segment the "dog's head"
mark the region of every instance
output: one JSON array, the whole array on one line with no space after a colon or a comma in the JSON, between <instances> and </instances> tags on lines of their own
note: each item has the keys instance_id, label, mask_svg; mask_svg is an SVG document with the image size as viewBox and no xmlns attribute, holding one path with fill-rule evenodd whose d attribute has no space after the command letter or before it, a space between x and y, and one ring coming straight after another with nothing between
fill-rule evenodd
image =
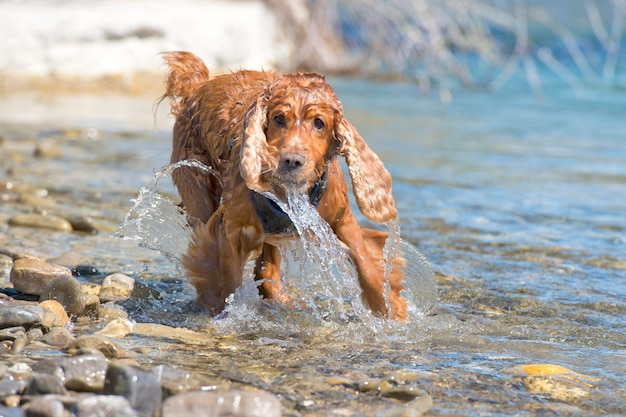
<instances>
[{"instance_id":1,"label":"dog's head","mask_svg":"<svg viewBox=\"0 0 626 417\"><path fill-rule=\"evenodd\" d=\"M292 188L304 193L309 191L325 170L328 162L338 155L344 156L349 170L357 203L362 213L370 220L381 223L396 217L397 212L391 190L391 177L379 158L367 145L355 129L343 116L342 106L335 93L321 75L308 74L282 75L268 87L252 106L246 115L241 153L241 174L248 188L261 192L266 191L275 193L281 188Z\"/></svg>"}]
</instances>

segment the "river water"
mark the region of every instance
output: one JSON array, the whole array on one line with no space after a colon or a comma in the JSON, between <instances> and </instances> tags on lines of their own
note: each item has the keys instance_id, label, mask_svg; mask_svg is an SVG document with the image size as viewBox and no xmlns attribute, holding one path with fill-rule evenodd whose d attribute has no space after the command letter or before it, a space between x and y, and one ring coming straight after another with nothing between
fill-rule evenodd
<instances>
[{"instance_id":1,"label":"river water","mask_svg":"<svg viewBox=\"0 0 626 417\"><path fill-rule=\"evenodd\" d=\"M37 204L14 200L6 189L0 212L0 245L54 257L72 249L104 273L125 272L161 291L162 299L130 300L123 305L133 320L190 328L209 336L201 340L155 339L132 335L119 342L144 352L138 360L151 367L163 363L214 377L217 385L231 384L265 389L279 395L286 416L389 416L393 407L403 401L363 387L383 381L428 392L435 403L428 415L623 415L626 411L626 116L626 94L623 88L601 86L579 91L554 82L539 97L514 84L499 92L456 92L449 103L421 93L411 84L331 79L349 118L391 171L400 215L402 237L428 258L436 275L438 298L436 306L412 315L409 324L325 318L308 309L296 310L260 303L250 281L238 295L225 318L209 319L193 305L194 295L175 259L181 244L175 228L163 224L151 233L171 257L138 246L136 241L110 238L124 221L140 191L169 160L171 123L162 107L153 118L153 97L64 97L0 100L0 185L56 201L45 211L78 213L95 218L102 231L94 235L60 233L5 226L9 215L37 209ZM60 149L60 156L44 159L31 157L34 148L48 140ZM572 371L561 375L532 373L526 365L554 364ZM176 200L175 191L166 177L159 184L159 196Z\"/></svg>"}]
</instances>

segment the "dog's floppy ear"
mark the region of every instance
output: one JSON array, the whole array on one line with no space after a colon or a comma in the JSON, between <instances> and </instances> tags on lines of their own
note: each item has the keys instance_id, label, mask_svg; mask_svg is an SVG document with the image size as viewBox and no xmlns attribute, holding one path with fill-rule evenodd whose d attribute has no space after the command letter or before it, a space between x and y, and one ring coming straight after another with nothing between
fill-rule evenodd
<instances>
[{"instance_id":1,"label":"dog's floppy ear","mask_svg":"<svg viewBox=\"0 0 626 417\"><path fill-rule=\"evenodd\" d=\"M393 219L397 216L396 204L392 194L392 179L379 157L370 149L354 127L346 119L342 118L336 126L335 134L339 142L339 152L345 159L348 167L357 204L361 212L369 219L377 223L383 223Z\"/></svg>"},{"instance_id":2,"label":"dog's floppy ear","mask_svg":"<svg viewBox=\"0 0 626 417\"><path fill-rule=\"evenodd\" d=\"M241 175L249 189L260 191L266 191L260 182L260 177L262 173L274 169L276 163L271 157L269 153L265 131L267 124L267 99L266 94L262 94L251 107L248 112L244 122L241 152L241 160L240 165Z\"/></svg>"}]
</instances>

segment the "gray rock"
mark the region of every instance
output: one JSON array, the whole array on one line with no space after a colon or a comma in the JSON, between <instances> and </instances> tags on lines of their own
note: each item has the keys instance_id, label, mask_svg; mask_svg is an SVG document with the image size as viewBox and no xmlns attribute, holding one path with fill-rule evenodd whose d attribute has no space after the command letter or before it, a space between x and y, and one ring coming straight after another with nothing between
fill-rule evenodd
<instances>
[{"instance_id":1,"label":"gray rock","mask_svg":"<svg viewBox=\"0 0 626 417\"><path fill-rule=\"evenodd\" d=\"M165 400L161 412L161 417L174 417L183 416L206 417L224 416L239 417L280 417L282 413L279 399L271 393L259 391L247 391L236 390L221 393L215 392L190 392L170 397Z\"/></svg>"},{"instance_id":2,"label":"gray rock","mask_svg":"<svg viewBox=\"0 0 626 417\"><path fill-rule=\"evenodd\" d=\"M22 338L26 336L25 328L20 326L15 326L17 327L13 327L5 328L0 330L0 341L5 340L9 340L13 341L18 338Z\"/></svg>"},{"instance_id":3,"label":"gray rock","mask_svg":"<svg viewBox=\"0 0 626 417\"><path fill-rule=\"evenodd\" d=\"M107 370L105 383L103 393L107 394L120 395L128 399L132 407L139 412L139 415L149 417L154 415L161 405L162 401L162 391L160 383L153 374L140 368L119 362L114 362L109 365Z\"/></svg>"},{"instance_id":4,"label":"gray rock","mask_svg":"<svg viewBox=\"0 0 626 417\"><path fill-rule=\"evenodd\" d=\"M62 305L67 313L71 315L80 315L84 310L86 302L86 297L78 280L70 275L62 275L49 282L40 295L40 301L51 300L56 300Z\"/></svg>"},{"instance_id":5,"label":"gray rock","mask_svg":"<svg viewBox=\"0 0 626 417\"><path fill-rule=\"evenodd\" d=\"M93 392L98 393L102 391L105 383L105 377L107 369L107 362L105 356L99 353L89 353L91 354L77 355L63 360L60 365L64 372L65 378L65 387L71 390L82 392Z\"/></svg>"},{"instance_id":6,"label":"gray rock","mask_svg":"<svg viewBox=\"0 0 626 417\"><path fill-rule=\"evenodd\" d=\"M22 305L18 306L0 308L0 329L5 329L15 327L21 327L25 329L28 329L36 325L42 324L43 309L35 306Z\"/></svg>"},{"instance_id":7,"label":"gray rock","mask_svg":"<svg viewBox=\"0 0 626 417\"><path fill-rule=\"evenodd\" d=\"M23 213L21 214L16 214L9 219L9 225L14 226L24 227L41 228L64 232L72 232L73 230L71 223L65 219L54 215L30 214Z\"/></svg>"},{"instance_id":8,"label":"gray rock","mask_svg":"<svg viewBox=\"0 0 626 417\"><path fill-rule=\"evenodd\" d=\"M62 327L54 327L47 333L42 337L41 341L49 345L59 347L65 347L75 339L71 332L66 328Z\"/></svg>"},{"instance_id":9,"label":"gray rock","mask_svg":"<svg viewBox=\"0 0 626 417\"><path fill-rule=\"evenodd\" d=\"M62 402L57 399L50 396L35 397L30 403L25 413L26 417L64 417L64 407Z\"/></svg>"},{"instance_id":10,"label":"gray rock","mask_svg":"<svg viewBox=\"0 0 626 417\"><path fill-rule=\"evenodd\" d=\"M50 374L36 374L31 380L26 390L26 395L33 395L56 394L65 395L67 392L62 380L57 376Z\"/></svg>"},{"instance_id":11,"label":"gray rock","mask_svg":"<svg viewBox=\"0 0 626 417\"><path fill-rule=\"evenodd\" d=\"M29 258L20 258L15 260L10 276L10 280L15 290L25 294L40 295L48 284L54 279L64 275L71 275L71 271L65 267L45 262L37 259Z\"/></svg>"},{"instance_id":12,"label":"gray rock","mask_svg":"<svg viewBox=\"0 0 626 417\"><path fill-rule=\"evenodd\" d=\"M96 395L80 400L76 405L73 411L76 417L92 417L96 416L101 417L138 417L137 413L131 406L128 400L122 396L112 395Z\"/></svg>"},{"instance_id":13,"label":"gray rock","mask_svg":"<svg viewBox=\"0 0 626 417\"><path fill-rule=\"evenodd\" d=\"M4 379L0 381L0 398L4 398L9 396L23 393L29 382L25 380L16 380Z\"/></svg>"},{"instance_id":14,"label":"gray rock","mask_svg":"<svg viewBox=\"0 0 626 417\"><path fill-rule=\"evenodd\" d=\"M5 417L23 417L25 416L25 412L23 409L14 407L9 407L1 405L0 406L0 416Z\"/></svg>"},{"instance_id":15,"label":"gray rock","mask_svg":"<svg viewBox=\"0 0 626 417\"><path fill-rule=\"evenodd\" d=\"M159 381L166 396L171 396L191 391L203 391L220 389L225 390L229 389L229 384L206 376L182 370L165 365L159 365L150 370Z\"/></svg>"}]
</instances>

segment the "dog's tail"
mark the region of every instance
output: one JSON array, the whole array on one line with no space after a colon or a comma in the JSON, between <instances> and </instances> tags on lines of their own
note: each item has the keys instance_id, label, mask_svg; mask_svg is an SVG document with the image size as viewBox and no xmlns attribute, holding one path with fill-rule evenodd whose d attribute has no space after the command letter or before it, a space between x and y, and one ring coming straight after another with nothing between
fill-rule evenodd
<instances>
[{"instance_id":1,"label":"dog's tail","mask_svg":"<svg viewBox=\"0 0 626 417\"><path fill-rule=\"evenodd\" d=\"M168 67L168 72L166 82L166 93L160 98L159 103L169 97L172 115L177 117L186 102L198 87L209 80L209 70L201 59L192 53L184 51L176 51L172 52L166 52L162 54Z\"/></svg>"}]
</instances>

